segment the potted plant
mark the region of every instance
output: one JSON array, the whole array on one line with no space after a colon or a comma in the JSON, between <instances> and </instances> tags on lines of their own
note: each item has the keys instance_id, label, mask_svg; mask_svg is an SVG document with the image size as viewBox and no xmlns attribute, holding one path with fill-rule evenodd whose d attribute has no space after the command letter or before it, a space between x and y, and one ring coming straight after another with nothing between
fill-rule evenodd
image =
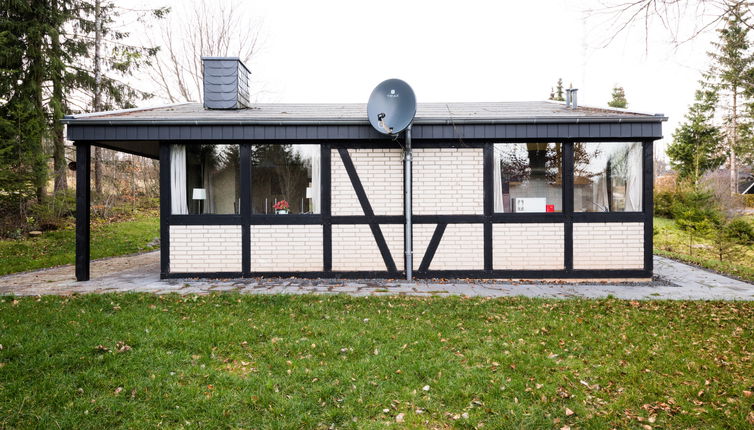
<instances>
[{"instance_id":1,"label":"potted plant","mask_svg":"<svg viewBox=\"0 0 754 430\"><path fill-rule=\"evenodd\" d=\"M289 203L285 200L280 200L273 205L276 214L288 214L290 209Z\"/></svg>"}]
</instances>

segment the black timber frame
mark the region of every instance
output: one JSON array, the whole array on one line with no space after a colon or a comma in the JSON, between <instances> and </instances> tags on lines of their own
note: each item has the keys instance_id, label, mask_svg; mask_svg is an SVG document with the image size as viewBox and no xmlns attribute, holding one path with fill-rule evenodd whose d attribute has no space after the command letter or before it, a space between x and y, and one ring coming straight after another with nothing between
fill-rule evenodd
<instances>
[{"instance_id":1,"label":"black timber frame","mask_svg":"<svg viewBox=\"0 0 754 430\"><path fill-rule=\"evenodd\" d=\"M77 281L88 281L90 277L90 214L91 186L90 182L91 174L91 149L89 144L84 143L76 144L76 243L75 272Z\"/></svg>"},{"instance_id":2,"label":"black timber frame","mask_svg":"<svg viewBox=\"0 0 754 430\"><path fill-rule=\"evenodd\" d=\"M399 143L353 132L361 126L321 127L314 138L290 138L290 133L279 131L273 138L267 132L262 139L237 139L238 133L222 131L227 127L216 125L211 133L205 128L197 135L193 131L182 130L177 140L162 128L154 126L159 132L159 149L161 200L160 206L161 278L286 276L359 278L400 276L380 229L380 224L405 224L403 215L376 215L366 209L371 207L360 183L357 172L350 160L349 149L366 148L399 148ZM653 269L652 246L653 218L652 169L653 141L660 138L661 124L657 121L644 124L611 124L543 124L547 137L525 137L538 134L531 124L517 132L499 133L501 125L458 128L450 135L446 126L440 133L435 126L424 126L422 133L414 133L414 148L482 148L484 153L483 170L483 213L476 215L413 215L413 224L438 224L416 274L416 278L457 277L480 278L651 278ZM176 143L193 144L208 143L239 144L241 157L241 215L172 215L170 205L170 145ZM252 144L284 144L305 143L319 144L321 149L321 214L284 216L250 214L251 172L250 149ZM493 143L525 143L529 142L558 142L563 144L563 212L537 214L493 213ZM573 213L573 142L643 142L643 211L623 213ZM242 229L242 272L194 273L170 273L169 225L240 225ZM252 225L270 225L297 224L321 225L323 229L323 270L319 272L254 272L251 267L250 231ZM644 265L642 269L618 270L579 270L573 268L573 224L585 222L644 222ZM564 270L495 270L492 265L494 223L564 223ZM333 224L369 224L387 267L385 271L334 271L332 267L332 228ZM448 223L476 223L484 225L484 259L479 270L431 270L432 259ZM343 160L366 215L340 216L331 214L331 151L336 149ZM77 169L77 279L86 280L89 276L89 190L79 185L89 184L89 169ZM128 137L112 130L126 126L82 125L69 124L69 137L77 138L77 159L89 165L88 149L93 145L118 149L107 144L107 140L128 141ZM131 141L153 140L155 136L148 130L141 130ZM346 141L347 136L360 135L360 139ZM200 136L217 137L218 132L222 138L204 139Z\"/></svg>"}]
</instances>

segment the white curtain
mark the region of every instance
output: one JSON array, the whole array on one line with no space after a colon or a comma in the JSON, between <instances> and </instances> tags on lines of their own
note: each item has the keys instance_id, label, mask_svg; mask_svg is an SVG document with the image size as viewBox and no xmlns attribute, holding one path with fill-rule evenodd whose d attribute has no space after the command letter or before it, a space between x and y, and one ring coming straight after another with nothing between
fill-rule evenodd
<instances>
[{"instance_id":1,"label":"white curtain","mask_svg":"<svg viewBox=\"0 0 754 430\"><path fill-rule=\"evenodd\" d=\"M494 158L493 179L493 192L494 212L504 212L503 196L502 193L501 156L498 149L493 147Z\"/></svg>"},{"instance_id":2,"label":"white curtain","mask_svg":"<svg viewBox=\"0 0 754 430\"><path fill-rule=\"evenodd\" d=\"M173 144L170 151L171 157L171 163L170 167L171 175L171 206L173 214L188 214L186 180L186 149L185 145Z\"/></svg>"},{"instance_id":3,"label":"white curtain","mask_svg":"<svg viewBox=\"0 0 754 430\"><path fill-rule=\"evenodd\" d=\"M610 210L608 203L608 193L606 176L607 172L603 172L599 175L594 177L592 184L593 188L592 195L594 199L592 203L592 211L605 212L609 212Z\"/></svg>"},{"instance_id":4,"label":"white curtain","mask_svg":"<svg viewBox=\"0 0 754 430\"><path fill-rule=\"evenodd\" d=\"M217 147L213 145L212 150L215 154L215 156L208 156L201 160L203 173L202 184L205 190L205 199L203 202L203 214L213 214L216 212L215 207L215 198L213 184L213 180L216 168L214 164L217 156Z\"/></svg>"},{"instance_id":5,"label":"white curtain","mask_svg":"<svg viewBox=\"0 0 754 430\"><path fill-rule=\"evenodd\" d=\"M320 204L321 198L320 194L321 186L321 164L320 149L319 145L313 145L315 150L311 151L311 167L312 171L311 186L312 200L311 213L320 213Z\"/></svg>"},{"instance_id":6,"label":"white curtain","mask_svg":"<svg viewBox=\"0 0 754 430\"><path fill-rule=\"evenodd\" d=\"M642 152L642 143L632 143L629 149L626 159L627 164L626 185L626 200L625 211L630 212L638 212L642 210Z\"/></svg>"}]
</instances>

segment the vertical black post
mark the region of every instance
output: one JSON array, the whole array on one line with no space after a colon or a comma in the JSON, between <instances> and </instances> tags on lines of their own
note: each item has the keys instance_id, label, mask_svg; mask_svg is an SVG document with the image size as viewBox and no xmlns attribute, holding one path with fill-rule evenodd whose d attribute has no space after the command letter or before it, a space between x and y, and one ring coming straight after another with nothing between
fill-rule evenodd
<instances>
[{"instance_id":1,"label":"vertical black post","mask_svg":"<svg viewBox=\"0 0 754 430\"><path fill-rule=\"evenodd\" d=\"M493 256L492 216L494 211L494 189L493 185L494 163L494 144L490 143L486 143L483 148L483 200L484 222L483 228L484 264L484 271L491 272L493 268L492 260Z\"/></svg>"},{"instance_id":2,"label":"vertical black post","mask_svg":"<svg viewBox=\"0 0 754 430\"><path fill-rule=\"evenodd\" d=\"M165 278L168 274L170 265L169 252L169 221L172 209L171 204L172 201L171 194L170 144L161 142L159 150L160 178L160 266L161 278Z\"/></svg>"},{"instance_id":3,"label":"vertical black post","mask_svg":"<svg viewBox=\"0 0 754 430\"><path fill-rule=\"evenodd\" d=\"M574 142L565 142L562 149L563 153L562 180L563 188L562 192L563 204L563 211L565 220L564 225L564 264L566 272L571 272L573 269L573 223L574 201Z\"/></svg>"},{"instance_id":4,"label":"vertical black post","mask_svg":"<svg viewBox=\"0 0 754 430\"><path fill-rule=\"evenodd\" d=\"M321 144L321 206L320 211L321 211L323 226L323 271L328 274L332 272L332 232L331 209L331 144Z\"/></svg>"},{"instance_id":5,"label":"vertical black post","mask_svg":"<svg viewBox=\"0 0 754 430\"><path fill-rule=\"evenodd\" d=\"M251 144L243 142L240 146L240 208L239 208L242 221L241 231L242 249L242 271L244 276L249 276L251 271L251 226L250 228L251 214L252 183L251 174Z\"/></svg>"},{"instance_id":6,"label":"vertical black post","mask_svg":"<svg viewBox=\"0 0 754 430\"><path fill-rule=\"evenodd\" d=\"M643 153L642 180L643 191L642 200L642 206L644 214L644 269L651 278L653 271L653 188L654 174L653 151L653 141L643 141L642 146Z\"/></svg>"},{"instance_id":7,"label":"vertical black post","mask_svg":"<svg viewBox=\"0 0 754 430\"><path fill-rule=\"evenodd\" d=\"M90 277L90 179L90 144L86 143L78 143L76 146L76 262L76 268L75 269L77 281L88 281Z\"/></svg>"}]
</instances>

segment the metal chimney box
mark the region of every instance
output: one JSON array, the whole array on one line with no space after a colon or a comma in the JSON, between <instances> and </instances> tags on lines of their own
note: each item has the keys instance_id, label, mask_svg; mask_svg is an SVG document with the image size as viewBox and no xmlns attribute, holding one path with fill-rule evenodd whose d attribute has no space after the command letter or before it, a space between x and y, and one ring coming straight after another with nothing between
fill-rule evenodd
<instances>
[{"instance_id":1,"label":"metal chimney box","mask_svg":"<svg viewBox=\"0 0 754 430\"><path fill-rule=\"evenodd\" d=\"M250 71L238 57L202 57L204 100L203 104L205 109L240 109L250 107L249 89Z\"/></svg>"}]
</instances>

